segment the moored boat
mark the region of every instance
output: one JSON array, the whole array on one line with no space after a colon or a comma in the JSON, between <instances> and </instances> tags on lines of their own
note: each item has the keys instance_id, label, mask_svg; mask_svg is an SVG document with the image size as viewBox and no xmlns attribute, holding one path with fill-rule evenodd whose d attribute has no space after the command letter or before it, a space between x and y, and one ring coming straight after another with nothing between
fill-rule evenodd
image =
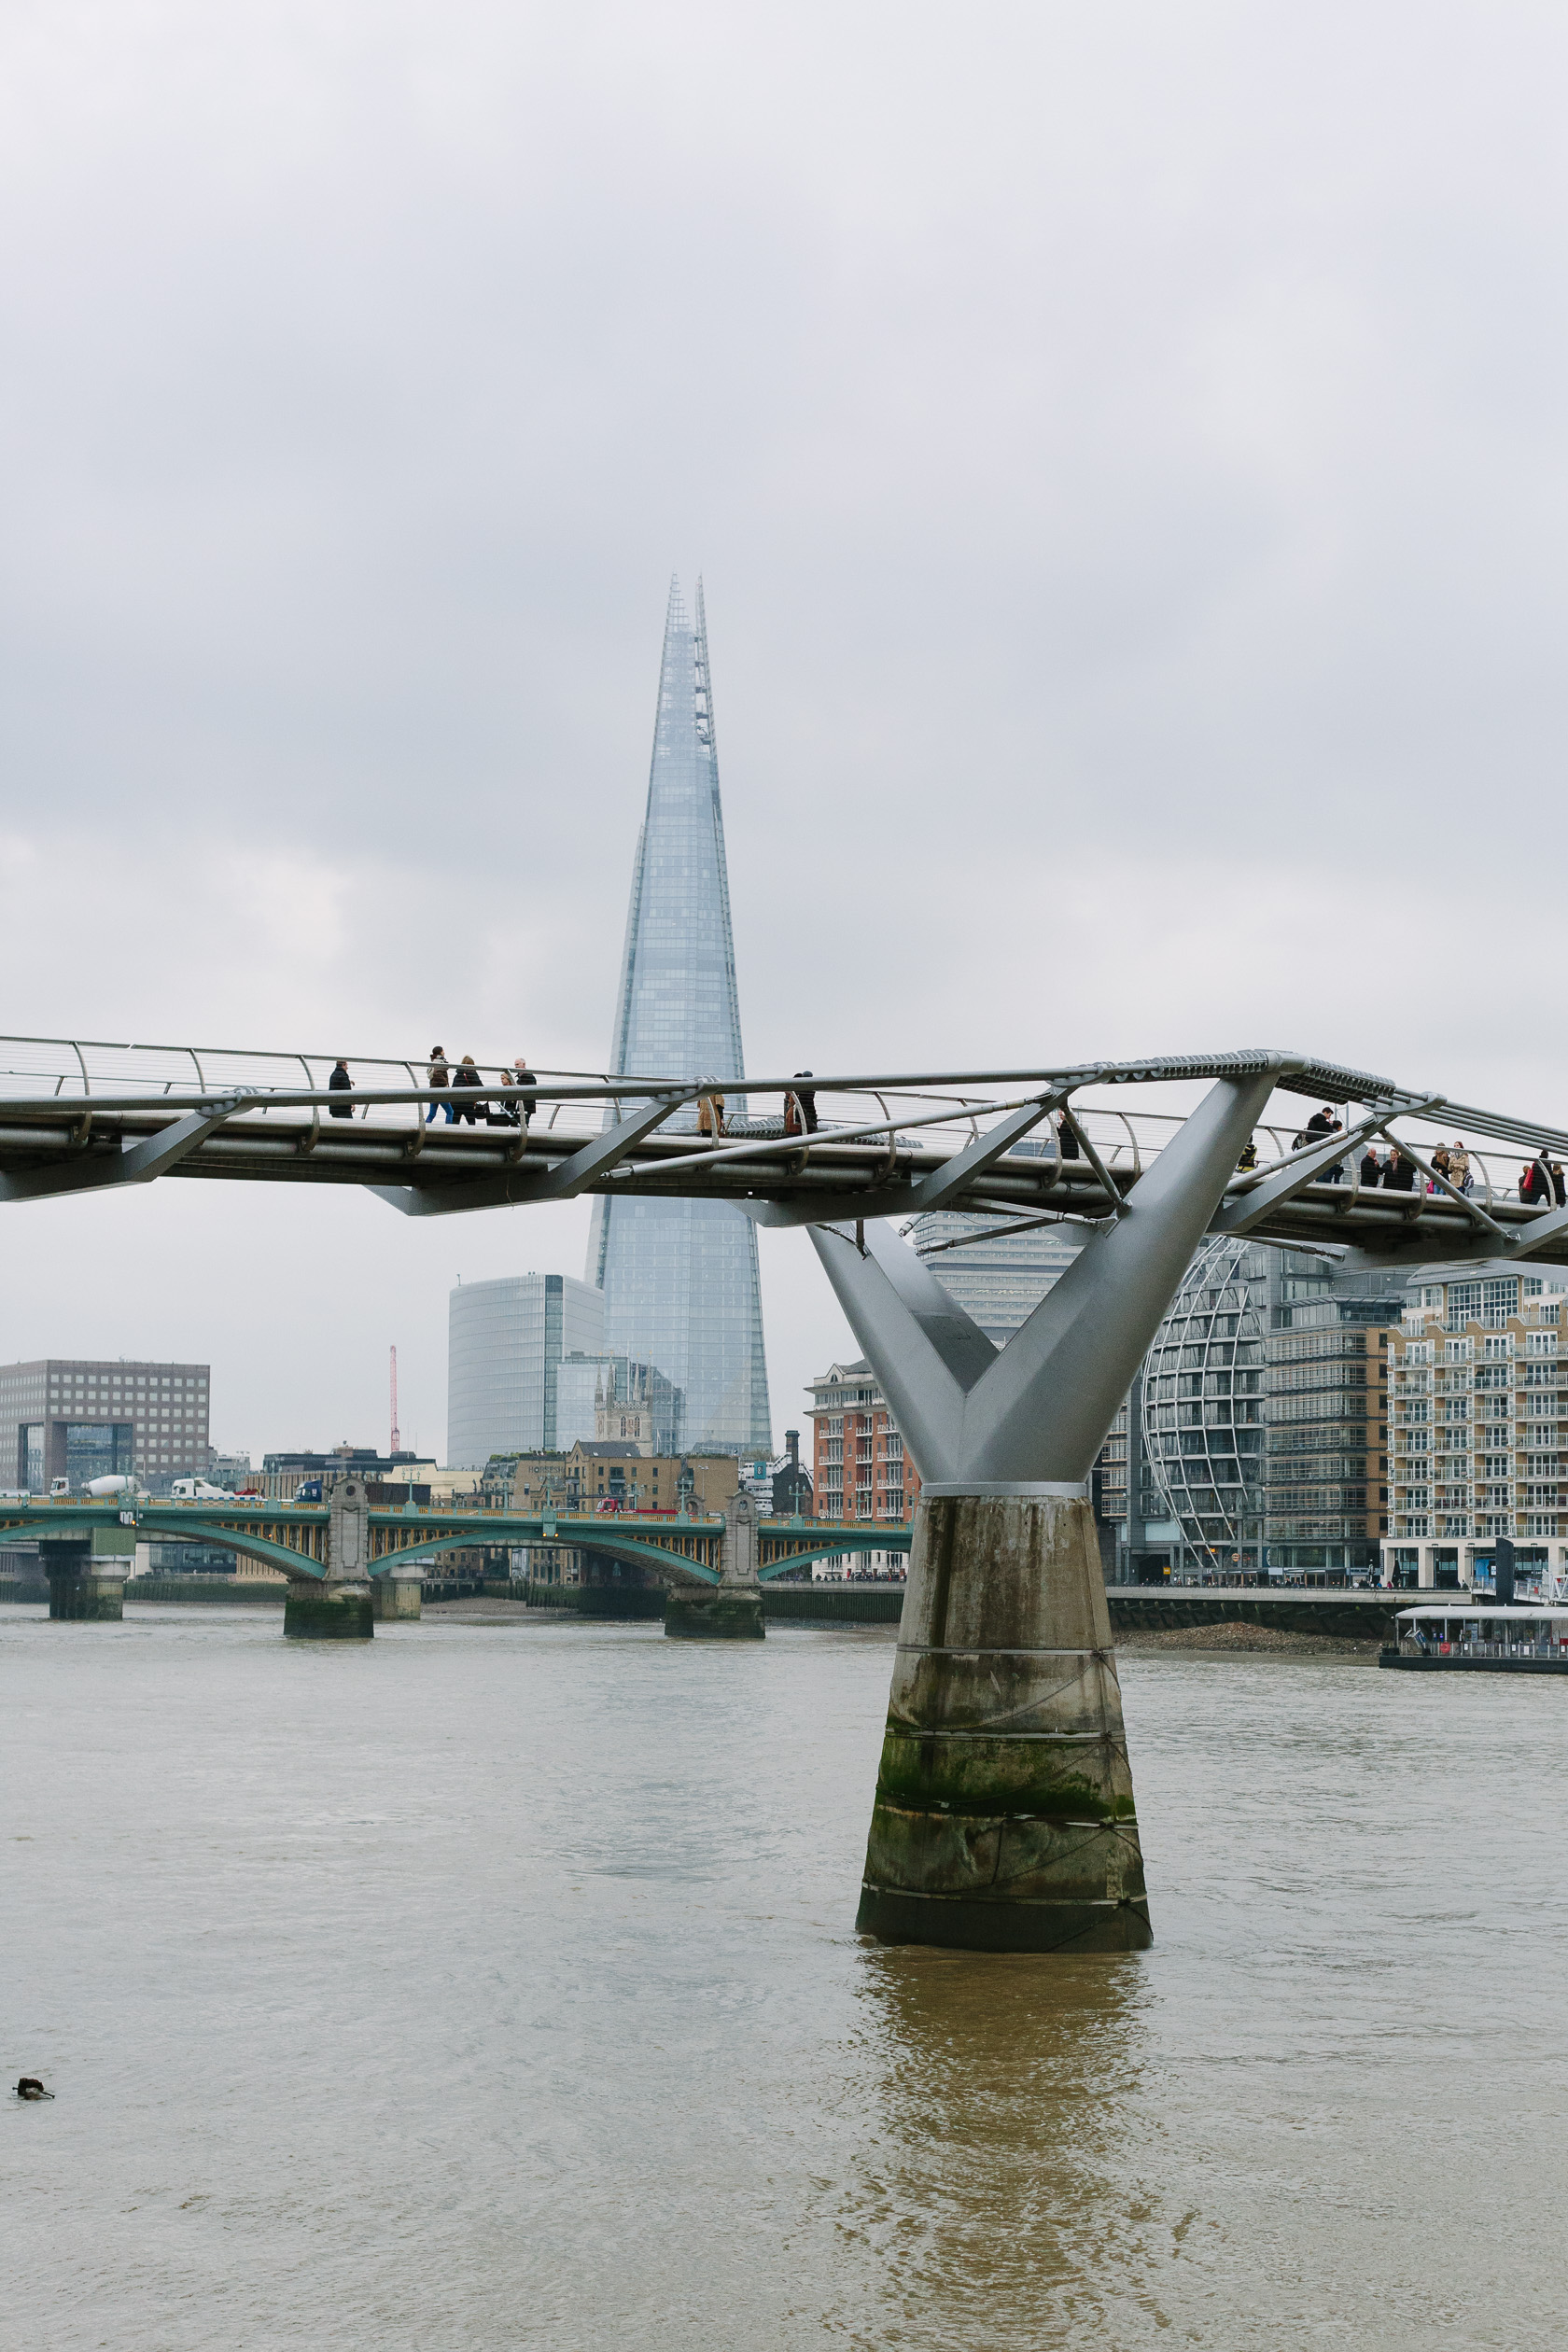
<instances>
[{"instance_id":1,"label":"moored boat","mask_svg":"<svg viewBox=\"0 0 1568 2352\"><path fill-rule=\"evenodd\" d=\"M1568 1673L1568 1607L1440 1603L1414 1604L1396 1613L1394 1642L1379 1650L1379 1666L1422 1671L1473 1671Z\"/></svg>"}]
</instances>

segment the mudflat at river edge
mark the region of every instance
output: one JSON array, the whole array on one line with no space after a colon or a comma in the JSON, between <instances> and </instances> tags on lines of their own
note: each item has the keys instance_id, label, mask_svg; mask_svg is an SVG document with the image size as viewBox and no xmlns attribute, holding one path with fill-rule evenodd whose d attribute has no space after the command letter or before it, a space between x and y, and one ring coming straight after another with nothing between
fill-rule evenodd
<instances>
[{"instance_id":1,"label":"mudflat at river edge","mask_svg":"<svg viewBox=\"0 0 1568 2352\"><path fill-rule=\"evenodd\" d=\"M1561 2009L1568 1903L1553 1819L1568 1746L1561 1685L1379 1674L1372 1653L1222 1654L1131 1643L1120 1661L1156 1939L1146 1953L1100 1959L883 1949L852 1928L895 1630L774 1628L763 1645L668 1643L658 1628L542 1620L385 1626L370 1646L283 1643L270 1611L140 1609L120 1624L65 1626L0 1609L7 2067L46 2077L52 2104L6 2103L6 2331L49 2351L196 2352L196 2347L748 2346L1544 2345L1561 2341L1563 2288L1554 2203L1568 2160Z\"/></svg>"}]
</instances>

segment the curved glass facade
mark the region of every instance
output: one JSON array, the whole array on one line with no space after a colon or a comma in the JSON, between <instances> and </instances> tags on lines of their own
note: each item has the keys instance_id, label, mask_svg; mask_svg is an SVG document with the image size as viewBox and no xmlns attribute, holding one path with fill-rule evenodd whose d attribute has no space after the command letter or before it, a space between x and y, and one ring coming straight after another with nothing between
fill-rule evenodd
<instances>
[{"instance_id":1,"label":"curved glass facade","mask_svg":"<svg viewBox=\"0 0 1568 2352\"><path fill-rule=\"evenodd\" d=\"M1199 1551L1225 1552L1257 1547L1262 1541L1265 1469L1265 1340L1268 1326L1268 1252L1248 1241L1224 1239L1206 1244L1196 1256L1150 1350L1144 1372L1144 1443L1155 1483L1186 1544Z\"/></svg>"},{"instance_id":2,"label":"curved glass facade","mask_svg":"<svg viewBox=\"0 0 1568 2352\"><path fill-rule=\"evenodd\" d=\"M595 1287L567 1276L530 1274L455 1286L449 1299L448 1466L482 1468L493 1454L556 1448L556 1375L563 1354L597 1354L603 1351L604 1302Z\"/></svg>"}]
</instances>

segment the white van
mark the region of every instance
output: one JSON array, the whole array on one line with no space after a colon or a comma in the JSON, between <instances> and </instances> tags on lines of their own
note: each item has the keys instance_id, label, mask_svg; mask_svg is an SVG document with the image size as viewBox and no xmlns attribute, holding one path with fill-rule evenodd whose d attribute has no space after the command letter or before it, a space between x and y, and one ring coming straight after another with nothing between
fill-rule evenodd
<instances>
[{"instance_id":1,"label":"white van","mask_svg":"<svg viewBox=\"0 0 1568 2352\"><path fill-rule=\"evenodd\" d=\"M175 1480L171 1488L171 1498L177 1501L231 1501L235 1499L231 1491L222 1490L199 1477Z\"/></svg>"}]
</instances>

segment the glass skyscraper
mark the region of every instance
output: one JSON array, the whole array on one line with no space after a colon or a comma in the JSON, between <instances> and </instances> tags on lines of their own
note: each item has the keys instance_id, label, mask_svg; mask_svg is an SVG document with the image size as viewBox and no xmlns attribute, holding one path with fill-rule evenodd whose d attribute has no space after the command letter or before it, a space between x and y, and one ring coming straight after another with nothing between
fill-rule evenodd
<instances>
[{"instance_id":1,"label":"glass skyscraper","mask_svg":"<svg viewBox=\"0 0 1568 2352\"><path fill-rule=\"evenodd\" d=\"M556 1448L556 1376L563 1355L600 1351L603 1339L603 1300L592 1286L566 1276L532 1274L459 1285L449 1294L448 1465L482 1468L493 1454Z\"/></svg>"},{"instance_id":2,"label":"glass skyscraper","mask_svg":"<svg viewBox=\"0 0 1568 2352\"><path fill-rule=\"evenodd\" d=\"M666 619L647 806L636 857L609 1070L616 1074L721 1082L730 1121L743 1115L743 1059L702 584L697 582L695 620L688 617L678 581L672 582ZM652 1365L684 1394L683 1449L771 1453L771 1421L762 1322L756 1230L741 1211L717 1201L600 1198L595 1204L586 1274L605 1294L604 1348ZM670 1123L694 1128L694 1109Z\"/></svg>"}]
</instances>

